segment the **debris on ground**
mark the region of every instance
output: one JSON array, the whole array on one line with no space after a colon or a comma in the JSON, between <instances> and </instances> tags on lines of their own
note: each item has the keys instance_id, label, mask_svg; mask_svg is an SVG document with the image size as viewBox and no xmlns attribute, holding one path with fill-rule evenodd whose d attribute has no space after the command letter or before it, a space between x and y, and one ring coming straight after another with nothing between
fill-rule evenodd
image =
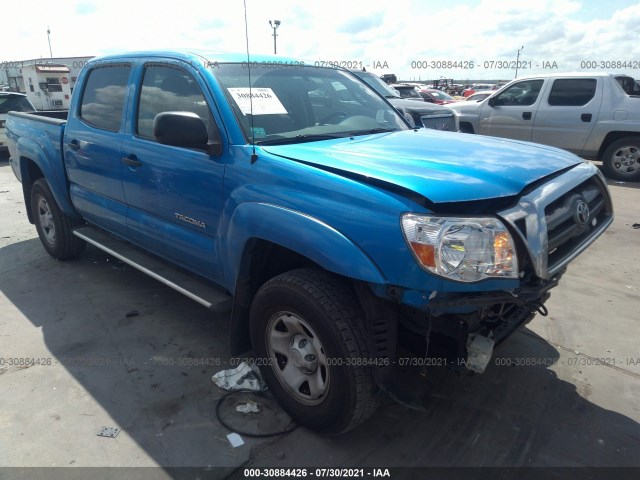
<instances>
[{"instance_id":1,"label":"debris on ground","mask_svg":"<svg viewBox=\"0 0 640 480\"><path fill-rule=\"evenodd\" d=\"M236 448L244 444L244 442L242 438L239 434L235 433L231 433L227 435L227 438L232 447Z\"/></svg>"},{"instance_id":2,"label":"debris on ground","mask_svg":"<svg viewBox=\"0 0 640 480\"><path fill-rule=\"evenodd\" d=\"M120 431L120 429L116 427L111 427L103 426L97 435L98 436L106 437L111 438L115 438L118 434Z\"/></svg>"},{"instance_id":3,"label":"debris on ground","mask_svg":"<svg viewBox=\"0 0 640 480\"><path fill-rule=\"evenodd\" d=\"M212 376L212 380L217 386L226 390L239 390L243 389L255 391L263 391L267 388L257 367L248 365L246 362L242 362L237 368L233 369L225 370L218 372Z\"/></svg>"},{"instance_id":4,"label":"debris on ground","mask_svg":"<svg viewBox=\"0 0 640 480\"><path fill-rule=\"evenodd\" d=\"M257 403L253 402L245 402L247 403L243 403L236 406L236 411L237 411L241 413L259 413L260 409Z\"/></svg>"}]
</instances>

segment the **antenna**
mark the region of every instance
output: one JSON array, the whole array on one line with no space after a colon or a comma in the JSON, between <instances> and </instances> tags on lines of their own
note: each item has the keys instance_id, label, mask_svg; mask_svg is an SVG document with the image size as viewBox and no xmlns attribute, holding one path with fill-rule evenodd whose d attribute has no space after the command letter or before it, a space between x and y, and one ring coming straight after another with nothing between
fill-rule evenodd
<instances>
[{"instance_id":1,"label":"antenna","mask_svg":"<svg viewBox=\"0 0 640 480\"><path fill-rule=\"evenodd\" d=\"M248 71L249 87L249 100L250 104L251 126L251 140L252 146L251 163L253 164L258 158L255 147L255 137L254 120L252 100L252 93L251 70L251 65L249 51L249 41L248 32L247 13L246 0L243 0L244 6L245 34L246 40L247 62Z\"/></svg>"},{"instance_id":2,"label":"antenna","mask_svg":"<svg viewBox=\"0 0 640 480\"><path fill-rule=\"evenodd\" d=\"M50 58L53 58L51 47L50 36L50 28L48 25L47 30L48 41L50 53Z\"/></svg>"}]
</instances>

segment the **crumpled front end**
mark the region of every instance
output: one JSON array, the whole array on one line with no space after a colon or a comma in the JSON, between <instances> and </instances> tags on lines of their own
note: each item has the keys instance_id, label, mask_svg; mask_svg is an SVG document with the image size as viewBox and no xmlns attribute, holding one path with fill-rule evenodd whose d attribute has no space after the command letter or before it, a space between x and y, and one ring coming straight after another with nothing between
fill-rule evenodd
<instances>
[{"instance_id":1,"label":"crumpled front end","mask_svg":"<svg viewBox=\"0 0 640 480\"><path fill-rule=\"evenodd\" d=\"M506 226L515 242L519 261L519 287L500 291L486 291L479 281L474 291L464 290L459 283L446 282L441 291L431 292L428 297L413 295L415 301L406 301L399 308L398 322L400 338L415 354L433 359L437 358L440 365L482 373L490 360L493 347L507 338L519 327L527 323L538 313L547 315L545 303L550 296L550 290L557 286L568 264L597 239L613 221L612 203L604 178L592 164L584 163L525 192L513 207L497 212L497 216ZM403 291L402 299L411 300L412 294Z\"/></svg>"}]
</instances>

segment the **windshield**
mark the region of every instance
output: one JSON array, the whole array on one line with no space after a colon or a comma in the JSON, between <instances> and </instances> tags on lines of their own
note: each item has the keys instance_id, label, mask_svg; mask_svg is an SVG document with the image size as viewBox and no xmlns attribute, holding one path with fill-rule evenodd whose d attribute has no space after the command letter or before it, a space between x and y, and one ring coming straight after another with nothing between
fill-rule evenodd
<instances>
[{"instance_id":1,"label":"windshield","mask_svg":"<svg viewBox=\"0 0 640 480\"><path fill-rule=\"evenodd\" d=\"M212 70L223 89L248 141L255 137L256 144L276 144L302 142L409 129L397 112L369 87L346 71L330 68L294 65L290 66L259 64L259 67L247 68L247 64L217 64ZM251 75L251 92L249 88L249 71Z\"/></svg>"},{"instance_id":2,"label":"windshield","mask_svg":"<svg viewBox=\"0 0 640 480\"><path fill-rule=\"evenodd\" d=\"M620 85L627 95L636 96L640 95L640 84L635 80L631 77L625 76L617 76L616 79L619 85Z\"/></svg>"},{"instance_id":3,"label":"windshield","mask_svg":"<svg viewBox=\"0 0 640 480\"><path fill-rule=\"evenodd\" d=\"M26 97L17 95L0 95L0 114L5 114L11 111L26 112L34 110L33 106L29 102Z\"/></svg>"},{"instance_id":4,"label":"windshield","mask_svg":"<svg viewBox=\"0 0 640 480\"><path fill-rule=\"evenodd\" d=\"M397 86L393 88L395 88L399 93L402 98L407 98L411 99L424 100L420 94L415 87L409 86Z\"/></svg>"},{"instance_id":5,"label":"windshield","mask_svg":"<svg viewBox=\"0 0 640 480\"><path fill-rule=\"evenodd\" d=\"M369 72L361 71L353 71L353 73L368 84L372 88L381 95L387 98L401 98L397 91L392 88L380 78L374 74Z\"/></svg>"}]
</instances>

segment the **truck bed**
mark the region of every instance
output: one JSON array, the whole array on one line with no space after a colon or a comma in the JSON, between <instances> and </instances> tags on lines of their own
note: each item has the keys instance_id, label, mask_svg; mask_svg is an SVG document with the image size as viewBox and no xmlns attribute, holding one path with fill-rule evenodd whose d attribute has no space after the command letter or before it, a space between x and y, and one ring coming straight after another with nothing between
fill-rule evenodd
<instances>
[{"instance_id":1,"label":"truck bed","mask_svg":"<svg viewBox=\"0 0 640 480\"><path fill-rule=\"evenodd\" d=\"M68 110L52 110L50 111L44 111L22 112L10 112L10 115L13 116L24 118L32 120L56 125L60 125L65 124L68 116Z\"/></svg>"},{"instance_id":2,"label":"truck bed","mask_svg":"<svg viewBox=\"0 0 640 480\"><path fill-rule=\"evenodd\" d=\"M44 175L51 182L54 195L58 201L62 198L67 196L66 187L66 176L62 151L62 144L65 126L67 121L68 111L64 110L54 111L10 112L7 117L6 126L9 148L11 166L18 179L22 182L22 175L19 165L22 157L30 158Z\"/></svg>"}]
</instances>

